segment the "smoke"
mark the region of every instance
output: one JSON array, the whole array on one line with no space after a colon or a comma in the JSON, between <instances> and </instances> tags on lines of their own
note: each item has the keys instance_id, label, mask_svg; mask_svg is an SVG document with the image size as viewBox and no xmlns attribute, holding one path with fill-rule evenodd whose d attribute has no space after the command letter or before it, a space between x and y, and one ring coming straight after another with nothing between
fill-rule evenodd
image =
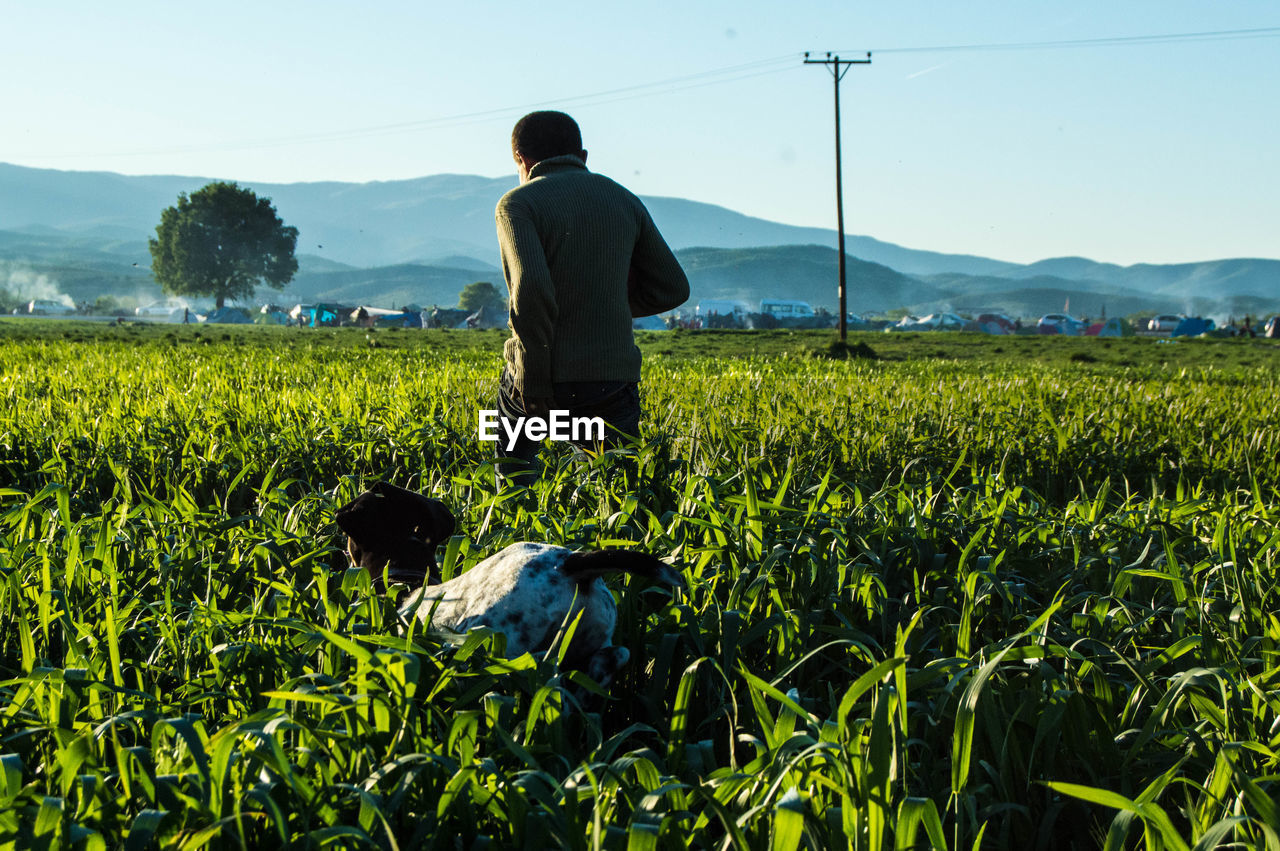
<instances>
[{"instance_id":1,"label":"smoke","mask_svg":"<svg viewBox=\"0 0 1280 851\"><path fill-rule=\"evenodd\" d=\"M56 280L43 273L38 273L28 264L12 261L0 261L0 286L22 301L41 300L55 301L73 308L75 304L71 297L61 292Z\"/></svg>"}]
</instances>

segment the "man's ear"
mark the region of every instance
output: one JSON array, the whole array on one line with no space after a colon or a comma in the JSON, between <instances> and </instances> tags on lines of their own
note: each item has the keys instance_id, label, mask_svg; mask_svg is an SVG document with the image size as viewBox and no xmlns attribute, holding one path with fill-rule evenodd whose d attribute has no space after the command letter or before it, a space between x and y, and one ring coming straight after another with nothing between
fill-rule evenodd
<instances>
[{"instance_id":1,"label":"man's ear","mask_svg":"<svg viewBox=\"0 0 1280 851\"><path fill-rule=\"evenodd\" d=\"M579 157L585 165L587 158L588 153L586 149L579 151Z\"/></svg>"}]
</instances>

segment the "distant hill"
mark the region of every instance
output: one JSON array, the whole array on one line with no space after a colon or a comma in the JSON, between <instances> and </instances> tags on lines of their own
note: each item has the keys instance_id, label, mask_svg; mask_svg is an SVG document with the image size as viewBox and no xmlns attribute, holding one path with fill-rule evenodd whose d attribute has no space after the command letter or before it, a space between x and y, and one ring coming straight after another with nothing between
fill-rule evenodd
<instances>
[{"instance_id":1,"label":"distant hill","mask_svg":"<svg viewBox=\"0 0 1280 851\"><path fill-rule=\"evenodd\" d=\"M1049 259L997 273L1003 277L1023 279L1045 275L1074 280L1092 280L1127 289L1173 297L1177 299L1196 298L1222 299L1234 296L1254 296L1264 299L1280 299L1280 260L1249 258L1217 260L1170 265L1140 264L1124 267L1076 257Z\"/></svg>"},{"instance_id":2,"label":"distant hill","mask_svg":"<svg viewBox=\"0 0 1280 851\"><path fill-rule=\"evenodd\" d=\"M360 183L325 182L285 184L241 182L272 200L284 221L300 229L298 250L363 268L418 262L458 264L459 255L499 268L492 211L501 195L516 185L515 176L492 178L464 175L439 175L407 180ZM101 172L73 172L29 168L0 163L0 229L14 230L38 224L53 232L102 236L103 229L141 241L152 235L161 211L174 203L179 192L192 192L216 178L169 176L130 176ZM748 216L717 206L678 198L643 197L654 218L673 248L704 247L740 248L762 246L817 244L835 248L835 230L790 226ZM846 248L850 254L915 275L949 271L992 275L1016 265L986 258L912 250L863 236L849 235Z\"/></svg>"},{"instance_id":3,"label":"distant hill","mask_svg":"<svg viewBox=\"0 0 1280 851\"><path fill-rule=\"evenodd\" d=\"M690 307L705 299L741 300L754 310L762 298L773 297L803 300L836 312L838 299L838 255L836 250L816 245L736 249L694 248L677 251L677 256L689 277L692 292ZM885 267L846 256L847 307L853 313L878 312L936 296L936 287Z\"/></svg>"},{"instance_id":4,"label":"distant hill","mask_svg":"<svg viewBox=\"0 0 1280 851\"><path fill-rule=\"evenodd\" d=\"M453 304L461 287L475 280L502 281L492 216L497 199L515 184L514 177L439 175L410 180L357 183L243 184L272 199L285 221L299 228L299 275L280 295L264 289L260 296L279 301L324 298L349 302ZM849 310L860 313L907 307L918 312L944 308L995 307L1025 316L1060 310L1069 298L1073 312L1172 312L1220 315L1280 311L1280 260L1243 258L1170 265L1140 264L1124 267L1077 257L1053 258L1024 266L980 257L914 250L858 235L847 236ZM209 178L55 171L0 164L0 287L15 292L62 293L80 302L113 293L146 302L160 295L150 275L148 243L163 208L209 182ZM836 298L835 231L784 225L687 199L650 197L643 200L690 273L695 302L701 298L731 298L754 304L768 296L799 298L834 310Z\"/></svg>"}]
</instances>

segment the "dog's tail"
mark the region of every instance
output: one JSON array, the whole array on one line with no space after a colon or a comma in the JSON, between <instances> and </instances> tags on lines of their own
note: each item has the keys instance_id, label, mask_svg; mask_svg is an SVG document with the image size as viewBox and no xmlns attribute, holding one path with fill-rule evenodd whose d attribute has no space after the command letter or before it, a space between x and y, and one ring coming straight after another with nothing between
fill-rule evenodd
<instances>
[{"instance_id":1,"label":"dog's tail","mask_svg":"<svg viewBox=\"0 0 1280 851\"><path fill-rule=\"evenodd\" d=\"M684 579L679 572L649 554L628 550L603 550L598 551L570 553L559 567L562 572L580 582L586 582L604 574L620 572L644 578L654 582L674 587L685 587Z\"/></svg>"}]
</instances>

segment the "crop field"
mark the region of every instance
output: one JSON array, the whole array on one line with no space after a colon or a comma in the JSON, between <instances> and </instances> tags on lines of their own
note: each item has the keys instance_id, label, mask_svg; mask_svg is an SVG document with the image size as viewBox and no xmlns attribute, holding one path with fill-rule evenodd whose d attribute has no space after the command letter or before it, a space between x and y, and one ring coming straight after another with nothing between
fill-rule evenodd
<instances>
[{"instance_id":1,"label":"crop field","mask_svg":"<svg viewBox=\"0 0 1280 851\"><path fill-rule=\"evenodd\" d=\"M494 407L501 335L105 328L0 324L0 846L22 848L628 848L1069 848L1280 848L1280 347L1259 341L1013 341L946 334L866 341L881 357L831 358L817 335L645 336L645 441L626 454L579 460L562 448L546 451L544 476L529 489L495 485L491 445L477 441L477 409ZM402 626L365 571L348 569L333 511L379 479L429 493L449 504L460 526L440 557L448 577L515 541L642 549L673 565L688 581L685 591L615 581L621 643L632 661L605 691L548 658L503 658L503 636L482 629L459 638Z\"/></svg>"}]
</instances>

